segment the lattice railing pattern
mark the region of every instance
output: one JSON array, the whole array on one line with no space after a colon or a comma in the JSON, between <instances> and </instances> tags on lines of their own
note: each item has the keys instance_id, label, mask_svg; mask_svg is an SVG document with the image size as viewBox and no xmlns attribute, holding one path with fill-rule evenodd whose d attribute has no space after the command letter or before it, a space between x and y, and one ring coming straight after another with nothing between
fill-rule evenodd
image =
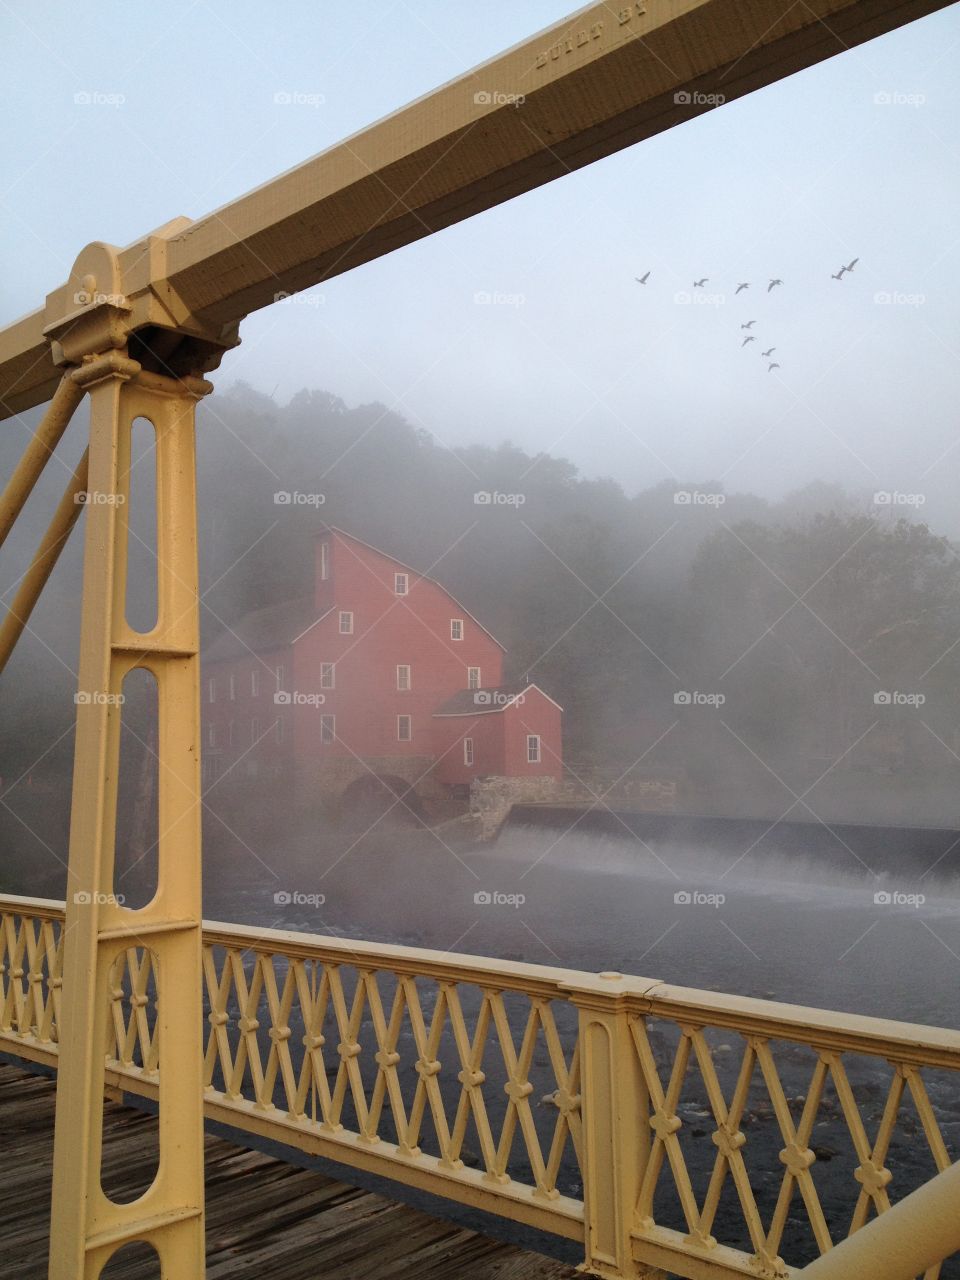
<instances>
[{"instance_id":1,"label":"lattice railing pattern","mask_svg":"<svg viewBox=\"0 0 960 1280\"><path fill-rule=\"evenodd\" d=\"M585 1133L599 1087L615 1094L624 1082L591 1077L583 1048L583 1017L606 1017L637 1066L630 1086L640 1092L640 1131L628 1137L643 1158L629 1238L634 1259L689 1277L749 1275L776 1280L849 1234L949 1164L960 1139L960 1034L669 987L614 975L597 975L237 926L210 925L204 942L206 1093L207 1114L367 1169L374 1154L381 1172L474 1204L480 1186L488 1209L583 1239L584 1195L620 1175L589 1168ZM55 1064L63 946L62 907L0 898L0 1048ZM145 945L122 950L111 972L107 1056L113 1080L132 1093L155 1091L160 1061L156 1014L160 977L153 952ZM924 1280L960 1276L955 1259L928 1271ZM434 1181L417 1183L416 1171L425 1169ZM595 1145L597 1161L615 1158Z\"/></svg>"}]
</instances>

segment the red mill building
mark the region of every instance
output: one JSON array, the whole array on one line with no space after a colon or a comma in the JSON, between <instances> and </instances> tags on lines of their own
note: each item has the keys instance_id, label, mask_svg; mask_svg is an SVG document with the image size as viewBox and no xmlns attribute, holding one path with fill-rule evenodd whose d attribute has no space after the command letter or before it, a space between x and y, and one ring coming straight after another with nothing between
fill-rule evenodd
<instances>
[{"instance_id":1,"label":"red mill building","mask_svg":"<svg viewBox=\"0 0 960 1280\"><path fill-rule=\"evenodd\" d=\"M333 527L318 537L314 596L249 614L206 651L204 677L204 762L209 782L230 770L231 780L248 777L289 778L325 797L341 797L350 789L415 786L418 793L440 795L464 789L477 777L545 780L562 776L561 708L534 683L503 687L503 647L443 586L383 552Z\"/></svg>"}]
</instances>

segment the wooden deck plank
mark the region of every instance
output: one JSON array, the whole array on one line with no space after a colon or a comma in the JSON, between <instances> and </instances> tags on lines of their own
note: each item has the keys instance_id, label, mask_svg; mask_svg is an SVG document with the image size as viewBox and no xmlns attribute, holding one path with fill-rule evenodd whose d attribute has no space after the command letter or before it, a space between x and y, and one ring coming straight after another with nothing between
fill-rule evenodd
<instances>
[{"instance_id":1,"label":"wooden deck plank","mask_svg":"<svg viewBox=\"0 0 960 1280\"><path fill-rule=\"evenodd\" d=\"M578 1273L568 1265L490 1238L377 1195L208 1135L206 1141L207 1233L207 1280L368 1280L562 1280L577 1280ZM17 1066L0 1064L0 1161L18 1175L8 1180L0 1206L0 1248L4 1257L15 1261L17 1280L46 1280L55 1090L55 1081ZM110 1102L105 1105L104 1177L114 1194L127 1201L148 1186L155 1168L154 1117ZM109 1280L156 1280L147 1263L127 1252L108 1267Z\"/></svg>"}]
</instances>

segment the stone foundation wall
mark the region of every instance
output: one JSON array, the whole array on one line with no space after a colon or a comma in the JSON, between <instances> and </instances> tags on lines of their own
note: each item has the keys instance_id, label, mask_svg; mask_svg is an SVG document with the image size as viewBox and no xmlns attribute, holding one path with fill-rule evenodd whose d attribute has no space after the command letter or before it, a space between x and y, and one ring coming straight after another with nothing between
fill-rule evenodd
<instances>
[{"instance_id":1,"label":"stone foundation wall","mask_svg":"<svg viewBox=\"0 0 960 1280\"><path fill-rule=\"evenodd\" d=\"M547 802L557 798L560 785L557 779L549 777L512 778L508 777L489 777L473 780L470 790L469 818L478 839L484 841L494 839L515 804L520 803Z\"/></svg>"}]
</instances>

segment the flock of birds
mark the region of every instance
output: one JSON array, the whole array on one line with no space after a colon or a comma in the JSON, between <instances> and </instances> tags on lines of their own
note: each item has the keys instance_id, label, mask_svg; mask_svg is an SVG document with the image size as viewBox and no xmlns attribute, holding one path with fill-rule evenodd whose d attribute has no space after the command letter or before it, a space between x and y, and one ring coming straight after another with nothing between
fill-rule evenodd
<instances>
[{"instance_id":1,"label":"flock of birds","mask_svg":"<svg viewBox=\"0 0 960 1280\"><path fill-rule=\"evenodd\" d=\"M859 260L857 256L849 264L841 265L838 271L830 274L832 279L841 281L844 275L853 272ZM770 359L777 350L776 346L772 346L761 352L762 357L768 361L768 373L780 368L780 364ZM783 286L784 282L781 278L771 278L765 291L769 294L774 288ZM693 281L693 288L702 290L709 282L709 276ZM751 282L739 282L735 290L735 296L751 288ZM741 349L757 340L756 336L748 332L741 342ZM653 271L648 269L642 277L634 277L637 283L645 286ZM752 319L740 325L740 330L751 330L757 321Z\"/></svg>"}]
</instances>

